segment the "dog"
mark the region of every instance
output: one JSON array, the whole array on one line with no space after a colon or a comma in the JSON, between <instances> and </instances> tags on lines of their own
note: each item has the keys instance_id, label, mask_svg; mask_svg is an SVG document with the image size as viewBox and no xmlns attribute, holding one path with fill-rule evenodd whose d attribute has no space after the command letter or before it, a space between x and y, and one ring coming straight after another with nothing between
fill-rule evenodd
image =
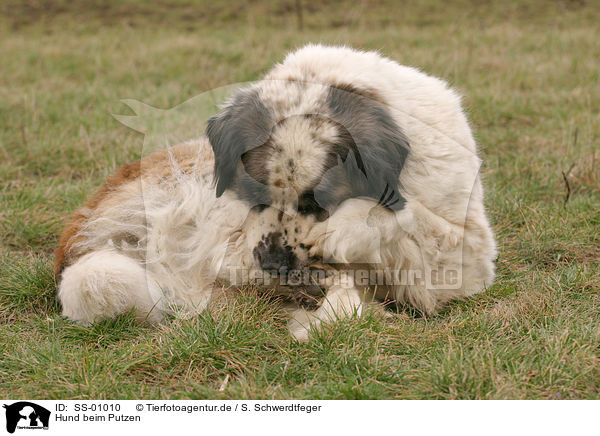
<instances>
[{"instance_id":1,"label":"dog","mask_svg":"<svg viewBox=\"0 0 600 436\"><path fill-rule=\"evenodd\" d=\"M159 323L168 312L195 313L205 309L219 289L252 286L275 289L292 297L310 296L315 302L309 309L301 304L291 312L289 328L294 338L306 340L312 327L351 315L359 315L370 298L411 305L425 315L432 315L448 302L480 292L493 282L496 245L485 211L477 148L458 95L445 82L371 52L342 47L308 45L288 55L261 80L235 92L219 113L208 120L204 137L154 153L123 167L75 214L63 232L55 256L58 295L65 317L88 324L134 309L143 320Z\"/></svg>"}]
</instances>

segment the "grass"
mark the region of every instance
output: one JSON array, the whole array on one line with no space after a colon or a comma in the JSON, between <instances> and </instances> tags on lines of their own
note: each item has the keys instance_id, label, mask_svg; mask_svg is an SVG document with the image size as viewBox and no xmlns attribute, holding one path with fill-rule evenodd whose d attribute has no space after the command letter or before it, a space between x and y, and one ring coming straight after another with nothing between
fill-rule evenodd
<instances>
[{"instance_id":1,"label":"grass","mask_svg":"<svg viewBox=\"0 0 600 436\"><path fill-rule=\"evenodd\" d=\"M80 2L8 0L0 8L0 270L0 398L255 398L600 399L600 46L596 40L600 9L594 1L538 1L496 2L457 0L447 2L367 0L361 3L337 1L326 6L304 1L303 28L299 29L293 1L191 3L163 0L153 7L137 0ZM117 166L141 155L144 137L116 121L110 113L129 113L119 100L133 97L165 110L215 87L257 78L288 51L311 40L379 50L395 59L444 78L461 91L482 152L487 206L499 242L498 277L492 288L474 298L453 304L436 317L424 320L405 312L383 316L376 311L326 328L305 345L290 339L281 310L249 291L225 308L215 308L194 320L174 320L157 328L137 325L131 315L82 328L62 318L56 305L51 255L63 221Z\"/></svg>"}]
</instances>

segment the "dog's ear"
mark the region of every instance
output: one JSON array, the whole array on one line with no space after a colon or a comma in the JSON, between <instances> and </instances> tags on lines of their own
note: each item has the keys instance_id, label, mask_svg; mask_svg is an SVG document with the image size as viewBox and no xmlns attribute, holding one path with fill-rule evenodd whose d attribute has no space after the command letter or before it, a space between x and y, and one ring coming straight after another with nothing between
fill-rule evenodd
<instances>
[{"instance_id":1,"label":"dog's ear","mask_svg":"<svg viewBox=\"0 0 600 436\"><path fill-rule=\"evenodd\" d=\"M246 151L262 145L267 140L270 133L270 117L268 111L260 99L256 90L248 89L242 89L237 92L226 107L218 114L209 119L207 123L206 134L212 147L215 156L214 175L214 182L216 186L216 196L220 197L225 190L231 187L235 179L241 157Z\"/></svg>"},{"instance_id":2,"label":"dog's ear","mask_svg":"<svg viewBox=\"0 0 600 436\"><path fill-rule=\"evenodd\" d=\"M339 142L336 146L337 152L341 155L353 192L353 196L364 196L372 198L390 210L401 210L406 202L399 192L400 185L399 178L409 151L409 142L390 114L385 103L372 91L359 90L351 85L339 85L329 89L327 97L327 105L333 120L339 125Z\"/></svg>"}]
</instances>

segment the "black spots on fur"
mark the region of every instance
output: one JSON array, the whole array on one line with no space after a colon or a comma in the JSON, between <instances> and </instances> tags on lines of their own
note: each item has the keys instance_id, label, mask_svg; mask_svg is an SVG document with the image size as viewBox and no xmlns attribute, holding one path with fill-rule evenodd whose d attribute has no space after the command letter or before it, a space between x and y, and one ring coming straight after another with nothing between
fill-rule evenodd
<instances>
[{"instance_id":1,"label":"black spots on fur","mask_svg":"<svg viewBox=\"0 0 600 436\"><path fill-rule=\"evenodd\" d=\"M393 210L401 210L406 202L399 192L399 177L409 152L409 142L388 111L385 103L372 91L360 90L350 85L340 85L330 88L327 97L327 105L333 119L338 125L339 133L339 142L333 146L334 150L342 159L352 190L352 196L365 196L378 200L384 197L386 207Z\"/></svg>"},{"instance_id":2,"label":"black spots on fur","mask_svg":"<svg viewBox=\"0 0 600 436\"><path fill-rule=\"evenodd\" d=\"M234 96L231 103L221 112L208 120L206 132L215 155L214 177L217 198L227 189L230 188L236 177L238 165L244 153L248 151L264 145L270 135L271 117L269 112L260 99L256 90L245 89L237 92Z\"/></svg>"},{"instance_id":3,"label":"black spots on fur","mask_svg":"<svg viewBox=\"0 0 600 436\"><path fill-rule=\"evenodd\" d=\"M253 256L258 264L263 270L274 271L279 271L293 269L297 263L297 259L292 249L282 237L281 233L277 232L272 232L263 236L258 244L253 251Z\"/></svg>"}]
</instances>

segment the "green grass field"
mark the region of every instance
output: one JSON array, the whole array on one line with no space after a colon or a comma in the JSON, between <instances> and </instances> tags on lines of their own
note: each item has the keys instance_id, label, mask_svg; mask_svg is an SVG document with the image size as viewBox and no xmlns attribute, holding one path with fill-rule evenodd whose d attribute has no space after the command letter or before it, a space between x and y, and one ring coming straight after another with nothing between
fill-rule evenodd
<instances>
[{"instance_id":1,"label":"green grass field","mask_svg":"<svg viewBox=\"0 0 600 436\"><path fill-rule=\"evenodd\" d=\"M178 0L164 0L154 7L137 0L77 2L7 0L0 5L0 359L0 398L91 399L142 398L485 399L599 399L600 393L600 45L598 41L599 4L595 1L390 1L386 0L336 1L325 6L305 1L300 29L294 1L233 3L223 1L187 4ZM131 113L119 100L132 97L165 110L213 88L258 78L289 50L310 41L347 44L358 48L377 49L394 59L446 79L462 93L484 160L483 175L487 193L486 202L499 244L498 277L491 289L469 300L453 304L437 316L426 320L404 311L385 317L375 312L331 326L316 334L308 344L295 343L289 336L282 310L249 291L223 310L213 310L194 320L176 320L157 327L140 326L129 315L84 328L62 318L56 304L51 256L64 220L117 166L141 156L144 136L120 124L110 113Z\"/></svg>"}]
</instances>

